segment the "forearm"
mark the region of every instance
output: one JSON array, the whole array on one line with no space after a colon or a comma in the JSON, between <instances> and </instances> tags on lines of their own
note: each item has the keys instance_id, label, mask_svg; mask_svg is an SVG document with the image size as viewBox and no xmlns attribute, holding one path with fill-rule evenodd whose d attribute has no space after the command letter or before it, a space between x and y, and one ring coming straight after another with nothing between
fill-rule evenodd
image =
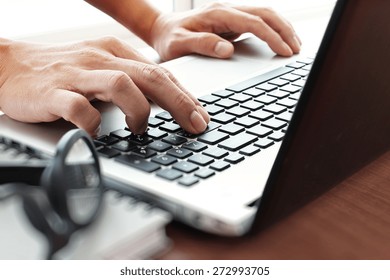
<instances>
[{"instance_id":1,"label":"forearm","mask_svg":"<svg viewBox=\"0 0 390 280\"><path fill-rule=\"evenodd\" d=\"M150 34L153 25L160 12L149 3L145 0L84 0L112 17L145 41L147 44L152 45Z\"/></svg>"}]
</instances>

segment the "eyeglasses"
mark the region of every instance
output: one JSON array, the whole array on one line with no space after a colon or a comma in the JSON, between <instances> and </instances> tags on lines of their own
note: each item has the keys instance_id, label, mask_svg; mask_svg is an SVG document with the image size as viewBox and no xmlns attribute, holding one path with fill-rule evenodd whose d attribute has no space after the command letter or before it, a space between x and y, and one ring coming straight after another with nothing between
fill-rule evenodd
<instances>
[{"instance_id":1,"label":"eyeglasses","mask_svg":"<svg viewBox=\"0 0 390 280\"><path fill-rule=\"evenodd\" d=\"M53 259L56 252L65 246L74 232L91 224L98 214L103 196L103 187L98 157L92 141L87 133L79 129L74 129L65 134L58 143L56 153L52 160L34 160L31 164L9 163L5 164L0 161L0 201L14 195L19 195L22 199L25 212L33 226L45 235L49 243L48 259Z\"/></svg>"}]
</instances>

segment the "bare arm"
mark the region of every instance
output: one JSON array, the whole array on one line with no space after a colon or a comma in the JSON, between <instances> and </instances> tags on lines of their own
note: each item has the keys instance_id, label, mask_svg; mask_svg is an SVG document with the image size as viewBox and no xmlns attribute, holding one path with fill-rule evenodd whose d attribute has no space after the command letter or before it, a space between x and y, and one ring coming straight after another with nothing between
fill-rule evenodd
<instances>
[{"instance_id":1,"label":"bare arm","mask_svg":"<svg viewBox=\"0 0 390 280\"><path fill-rule=\"evenodd\" d=\"M151 34L152 28L155 21L160 16L160 12L150 4L146 1L140 0L120 0L122 1L114 0L85 0L90 4L109 15L126 27L143 40L150 45L153 45Z\"/></svg>"}]
</instances>

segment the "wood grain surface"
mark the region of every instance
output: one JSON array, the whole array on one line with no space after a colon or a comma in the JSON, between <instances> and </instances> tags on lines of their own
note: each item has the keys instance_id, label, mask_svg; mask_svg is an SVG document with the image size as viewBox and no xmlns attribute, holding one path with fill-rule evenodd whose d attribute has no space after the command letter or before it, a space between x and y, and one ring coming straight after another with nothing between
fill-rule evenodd
<instances>
[{"instance_id":1,"label":"wood grain surface","mask_svg":"<svg viewBox=\"0 0 390 280\"><path fill-rule=\"evenodd\" d=\"M272 227L253 235L239 238L225 238L202 233L178 223L169 224L167 231L174 243L172 249L161 258L166 259L390 259L390 151L382 156L344 181L328 192Z\"/></svg>"}]
</instances>

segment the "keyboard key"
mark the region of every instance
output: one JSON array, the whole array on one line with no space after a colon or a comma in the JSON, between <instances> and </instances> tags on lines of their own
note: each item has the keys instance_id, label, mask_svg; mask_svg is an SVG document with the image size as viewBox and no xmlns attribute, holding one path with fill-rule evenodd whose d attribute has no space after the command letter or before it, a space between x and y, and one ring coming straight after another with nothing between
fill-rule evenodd
<instances>
[{"instance_id":1,"label":"keyboard key","mask_svg":"<svg viewBox=\"0 0 390 280\"><path fill-rule=\"evenodd\" d=\"M256 76L252 78L239 83L226 88L228 90L236 92L241 92L257 85L268 81L273 79L277 77L288 73L292 71L293 69L285 67L281 67L261 75Z\"/></svg>"},{"instance_id":2,"label":"keyboard key","mask_svg":"<svg viewBox=\"0 0 390 280\"><path fill-rule=\"evenodd\" d=\"M276 103L279 105L280 105L284 106L288 108L292 108L296 106L297 102L297 101L292 99L286 98L287 99L280 100Z\"/></svg>"},{"instance_id":3,"label":"keyboard key","mask_svg":"<svg viewBox=\"0 0 390 280\"><path fill-rule=\"evenodd\" d=\"M156 115L156 118L163 119L161 120L168 121L172 121L173 119L173 118L169 112L165 111L162 112Z\"/></svg>"},{"instance_id":4,"label":"keyboard key","mask_svg":"<svg viewBox=\"0 0 390 280\"><path fill-rule=\"evenodd\" d=\"M211 147L202 153L205 155L218 159L220 159L228 155L229 153L229 152L223 149L216 147Z\"/></svg>"},{"instance_id":5,"label":"keyboard key","mask_svg":"<svg viewBox=\"0 0 390 280\"><path fill-rule=\"evenodd\" d=\"M151 127L157 127L163 124L164 122L163 120L153 117L149 117L148 121L148 125Z\"/></svg>"},{"instance_id":6,"label":"keyboard key","mask_svg":"<svg viewBox=\"0 0 390 280\"><path fill-rule=\"evenodd\" d=\"M201 97L198 98L198 100L207 104L212 104L220 100L221 98L215 95L208 94L210 95L205 95Z\"/></svg>"},{"instance_id":7,"label":"keyboard key","mask_svg":"<svg viewBox=\"0 0 390 280\"><path fill-rule=\"evenodd\" d=\"M258 137L244 133L243 134L239 134L232 137L218 144L218 147L223 148L230 151L236 151L256 141Z\"/></svg>"},{"instance_id":8,"label":"keyboard key","mask_svg":"<svg viewBox=\"0 0 390 280\"><path fill-rule=\"evenodd\" d=\"M97 151L99 155L107 158L112 158L121 154L119 151L106 147L104 147L102 148Z\"/></svg>"},{"instance_id":9,"label":"keyboard key","mask_svg":"<svg viewBox=\"0 0 390 280\"><path fill-rule=\"evenodd\" d=\"M251 100L241 104L241 107L254 111L255 110L257 110L263 107L264 105L262 103Z\"/></svg>"},{"instance_id":10,"label":"keyboard key","mask_svg":"<svg viewBox=\"0 0 390 280\"><path fill-rule=\"evenodd\" d=\"M196 141L190 141L192 142L188 142L183 145L182 144L182 148L184 148L190 150L194 152L198 152L202 151L207 148L207 145L204 144L200 142Z\"/></svg>"},{"instance_id":11,"label":"keyboard key","mask_svg":"<svg viewBox=\"0 0 390 280\"><path fill-rule=\"evenodd\" d=\"M222 171L230 167L230 164L228 162L222 161L217 161L219 162L214 162L214 163L210 165L210 168L217 171Z\"/></svg>"},{"instance_id":12,"label":"keyboard key","mask_svg":"<svg viewBox=\"0 0 390 280\"><path fill-rule=\"evenodd\" d=\"M271 104L271 105L266 106L262 109L265 111L270 112L274 114L279 114L285 111L287 111L287 108L283 106L275 104Z\"/></svg>"},{"instance_id":13,"label":"keyboard key","mask_svg":"<svg viewBox=\"0 0 390 280\"><path fill-rule=\"evenodd\" d=\"M276 100L277 102L277 98L272 97L268 95L264 95L260 96L256 98L255 97L255 101L260 102L264 104L268 105L275 102Z\"/></svg>"},{"instance_id":14,"label":"keyboard key","mask_svg":"<svg viewBox=\"0 0 390 280\"><path fill-rule=\"evenodd\" d=\"M280 78L275 78L277 79L274 79L270 81L269 80L269 84L275 85L279 87L283 86L288 84L289 82Z\"/></svg>"},{"instance_id":15,"label":"keyboard key","mask_svg":"<svg viewBox=\"0 0 390 280\"><path fill-rule=\"evenodd\" d=\"M94 139L93 143L96 149L97 148L104 146L104 144L95 140ZM3 150L1 148L0 146L0 150Z\"/></svg>"},{"instance_id":16,"label":"keyboard key","mask_svg":"<svg viewBox=\"0 0 390 280\"><path fill-rule=\"evenodd\" d=\"M230 123L231 124L224 125L219 128L219 131L232 135L238 134L239 133L243 131L244 131L244 127L241 126L236 124Z\"/></svg>"},{"instance_id":17,"label":"keyboard key","mask_svg":"<svg viewBox=\"0 0 390 280\"><path fill-rule=\"evenodd\" d=\"M246 94L253 97L257 97L261 95L265 94L265 91L258 89L254 87L252 88L250 88L244 91L243 90L243 94Z\"/></svg>"},{"instance_id":18,"label":"keyboard key","mask_svg":"<svg viewBox=\"0 0 390 280\"><path fill-rule=\"evenodd\" d=\"M181 127L177 124L168 122L164 124L159 127L162 130L166 131L170 133L175 133L181 130Z\"/></svg>"},{"instance_id":19,"label":"keyboard key","mask_svg":"<svg viewBox=\"0 0 390 280\"><path fill-rule=\"evenodd\" d=\"M289 112L285 112L281 114L276 116L275 118L283 121L289 122L291 119L293 114Z\"/></svg>"},{"instance_id":20,"label":"keyboard key","mask_svg":"<svg viewBox=\"0 0 390 280\"><path fill-rule=\"evenodd\" d=\"M260 110L261 111L257 111L250 114L249 117L255 118L260 120L263 121L264 121L273 117L273 114L272 113Z\"/></svg>"},{"instance_id":21,"label":"keyboard key","mask_svg":"<svg viewBox=\"0 0 390 280\"><path fill-rule=\"evenodd\" d=\"M290 93L285 91L276 90L274 91L270 92L266 95L280 99L284 98L289 96Z\"/></svg>"},{"instance_id":22,"label":"keyboard key","mask_svg":"<svg viewBox=\"0 0 390 280\"><path fill-rule=\"evenodd\" d=\"M292 74L297 75L303 77L309 76L307 75L311 72L306 70L300 69L296 69L298 70L294 70L292 73Z\"/></svg>"},{"instance_id":23,"label":"keyboard key","mask_svg":"<svg viewBox=\"0 0 390 280\"><path fill-rule=\"evenodd\" d=\"M179 171L172 169L163 169L156 172L156 175L160 177L168 180L173 181L183 176L183 175L184 174Z\"/></svg>"},{"instance_id":24,"label":"keyboard key","mask_svg":"<svg viewBox=\"0 0 390 280\"><path fill-rule=\"evenodd\" d=\"M257 125L257 126L251 128L246 131L247 133L255 135L259 137L265 137L269 135L273 132L273 130L262 126L261 125Z\"/></svg>"},{"instance_id":25,"label":"keyboard key","mask_svg":"<svg viewBox=\"0 0 390 280\"><path fill-rule=\"evenodd\" d=\"M285 66L290 67L296 69L298 69L304 67L306 64L299 62L295 62L291 63Z\"/></svg>"},{"instance_id":26,"label":"keyboard key","mask_svg":"<svg viewBox=\"0 0 390 280\"><path fill-rule=\"evenodd\" d=\"M268 127L275 130L278 130L288 125L287 124L287 123L283 121L275 119L270 119L262 123L262 125L266 127Z\"/></svg>"},{"instance_id":27,"label":"keyboard key","mask_svg":"<svg viewBox=\"0 0 390 280\"><path fill-rule=\"evenodd\" d=\"M190 162L185 161L181 161L176 163L171 167L177 170L181 171L185 173L190 173L194 171L199 169L199 166Z\"/></svg>"},{"instance_id":28,"label":"keyboard key","mask_svg":"<svg viewBox=\"0 0 390 280\"><path fill-rule=\"evenodd\" d=\"M239 93L241 94L236 94L228 98L230 99L238 102L241 103L248 101L252 98L251 97L247 95L243 94Z\"/></svg>"},{"instance_id":29,"label":"keyboard key","mask_svg":"<svg viewBox=\"0 0 390 280\"><path fill-rule=\"evenodd\" d=\"M306 82L305 80L301 79L299 80L298 80L292 83L293 85L303 88Z\"/></svg>"},{"instance_id":30,"label":"keyboard key","mask_svg":"<svg viewBox=\"0 0 390 280\"><path fill-rule=\"evenodd\" d=\"M247 117L240 118L235 121L234 122L234 123L242 126L246 128L252 127L253 126L259 123L259 121L258 120L247 116Z\"/></svg>"},{"instance_id":31,"label":"keyboard key","mask_svg":"<svg viewBox=\"0 0 390 280\"><path fill-rule=\"evenodd\" d=\"M173 156L161 154L162 155L157 155L150 160L161 165L167 166L172 164L178 161L177 158L173 157Z\"/></svg>"},{"instance_id":32,"label":"keyboard key","mask_svg":"<svg viewBox=\"0 0 390 280\"><path fill-rule=\"evenodd\" d=\"M151 129L147 131L147 135L152 138L157 139L162 138L168 135L169 134L157 128L153 128L155 129Z\"/></svg>"},{"instance_id":33,"label":"keyboard key","mask_svg":"<svg viewBox=\"0 0 390 280\"><path fill-rule=\"evenodd\" d=\"M269 83L263 83L265 84L261 84L255 87L258 89L265 90L263 91L269 92L277 89L277 86L273 85Z\"/></svg>"},{"instance_id":34,"label":"keyboard key","mask_svg":"<svg viewBox=\"0 0 390 280\"><path fill-rule=\"evenodd\" d=\"M98 137L98 138L94 140L104 145L111 145L119 141L119 139L115 137L107 135L105 135Z\"/></svg>"},{"instance_id":35,"label":"keyboard key","mask_svg":"<svg viewBox=\"0 0 390 280\"><path fill-rule=\"evenodd\" d=\"M222 107L224 107L222 108L228 109L233 107L239 104L238 103L238 102L233 100L227 99L223 99L219 101L214 104Z\"/></svg>"},{"instance_id":36,"label":"keyboard key","mask_svg":"<svg viewBox=\"0 0 390 280\"><path fill-rule=\"evenodd\" d=\"M225 109L219 106L213 105L206 105L208 106L204 107L209 114L211 115L215 115L223 112L224 110Z\"/></svg>"},{"instance_id":37,"label":"keyboard key","mask_svg":"<svg viewBox=\"0 0 390 280\"><path fill-rule=\"evenodd\" d=\"M132 133L128 131L123 129L118 129L118 130L111 132L110 135L123 140L124 139L128 138L131 134Z\"/></svg>"},{"instance_id":38,"label":"keyboard key","mask_svg":"<svg viewBox=\"0 0 390 280\"><path fill-rule=\"evenodd\" d=\"M137 145L134 143L123 140L122 140L111 146L111 147L118 150L122 152L128 152L137 148Z\"/></svg>"},{"instance_id":39,"label":"keyboard key","mask_svg":"<svg viewBox=\"0 0 390 280\"><path fill-rule=\"evenodd\" d=\"M254 146L249 146L245 147L238 152L241 154L247 156L251 156L259 152L260 150L260 149Z\"/></svg>"},{"instance_id":40,"label":"keyboard key","mask_svg":"<svg viewBox=\"0 0 390 280\"><path fill-rule=\"evenodd\" d=\"M218 96L222 98L227 98L233 95L234 93L234 92L227 90L220 90L211 94L217 96Z\"/></svg>"},{"instance_id":41,"label":"keyboard key","mask_svg":"<svg viewBox=\"0 0 390 280\"><path fill-rule=\"evenodd\" d=\"M285 133L281 131L277 131L275 132L269 136L267 137L270 139L276 141L280 141L284 138L285 134Z\"/></svg>"},{"instance_id":42,"label":"keyboard key","mask_svg":"<svg viewBox=\"0 0 390 280\"><path fill-rule=\"evenodd\" d=\"M189 150L188 150L181 148L173 148L167 152L168 155L172 155L173 156L180 159L183 159L192 155L193 153Z\"/></svg>"},{"instance_id":43,"label":"keyboard key","mask_svg":"<svg viewBox=\"0 0 390 280\"><path fill-rule=\"evenodd\" d=\"M160 169L160 165L156 164L157 163L150 162L136 155L131 154L129 155L122 155L118 157L115 158L115 160L122 163L130 166L142 171L150 173Z\"/></svg>"},{"instance_id":44,"label":"keyboard key","mask_svg":"<svg viewBox=\"0 0 390 280\"><path fill-rule=\"evenodd\" d=\"M151 149L143 147L138 147L130 152L132 152L134 154L139 156L143 158L149 158L156 155L157 153L157 152Z\"/></svg>"},{"instance_id":45,"label":"keyboard key","mask_svg":"<svg viewBox=\"0 0 390 280\"><path fill-rule=\"evenodd\" d=\"M147 133L145 133L141 135L137 135L133 134L127 139L130 141L138 145L143 146L148 144L152 142L153 140L153 139L149 137Z\"/></svg>"},{"instance_id":46,"label":"keyboard key","mask_svg":"<svg viewBox=\"0 0 390 280\"><path fill-rule=\"evenodd\" d=\"M312 64L314 60L315 59L309 58L299 58L298 57L297 62L300 62L306 64Z\"/></svg>"},{"instance_id":47,"label":"keyboard key","mask_svg":"<svg viewBox=\"0 0 390 280\"><path fill-rule=\"evenodd\" d=\"M246 109L242 107L236 107L232 108L226 111L226 113L233 115L237 117L241 117L246 115L250 113L250 110Z\"/></svg>"},{"instance_id":48,"label":"keyboard key","mask_svg":"<svg viewBox=\"0 0 390 280\"><path fill-rule=\"evenodd\" d=\"M231 122L235 120L236 118L235 116L225 113L221 113L214 116L211 116L211 120L215 122L221 123L222 124L226 124Z\"/></svg>"},{"instance_id":49,"label":"keyboard key","mask_svg":"<svg viewBox=\"0 0 390 280\"><path fill-rule=\"evenodd\" d=\"M294 93L300 91L301 89L302 88L294 85L287 85L280 88L281 91L285 91L290 93Z\"/></svg>"},{"instance_id":50,"label":"keyboard key","mask_svg":"<svg viewBox=\"0 0 390 280\"><path fill-rule=\"evenodd\" d=\"M148 145L147 147L150 149L152 149L158 152L164 152L172 148L172 145L168 144L159 140L154 142L153 142Z\"/></svg>"},{"instance_id":51,"label":"keyboard key","mask_svg":"<svg viewBox=\"0 0 390 280\"><path fill-rule=\"evenodd\" d=\"M301 92L296 92L298 93L290 94L289 98L291 99L298 100L299 100L300 96L301 96Z\"/></svg>"},{"instance_id":52,"label":"keyboard key","mask_svg":"<svg viewBox=\"0 0 390 280\"><path fill-rule=\"evenodd\" d=\"M204 168L202 169L201 169L197 171L196 171L194 175L200 178L205 179L206 179L216 174L215 173L213 170L212 170L208 168Z\"/></svg>"},{"instance_id":53,"label":"keyboard key","mask_svg":"<svg viewBox=\"0 0 390 280\"><path fill-rule=\"evenodd\" d=\"M202 142L207 144L214 145L228 138L229 136L226 134L219 131L211 131L211 132L204 134L198 137L198 141Z\"/></svg>"},{"instance_id":54,"label":"keyboard key","mask_svg":"<svg viewBox=\"0 0 390 280\"><path fill-rule=\"evenodd\" d=\"M184 176L186 177L182 177L178 182L180 184L184 186L191 186L199 182L199 179L197 177L193 176Z\"/></svg>"},{"instance_id":55,"label":"keyboard key","mask_svg":"<svg viewBox=\"0 0 390 280\"><path fill-rule=\"evenodd\" d=\"M213 122L209 122L206 129L203 133L199 134L192 134L187 132L183 130L177 133L179 135L188 138L196 138L201 135L207 133L220 127L221 125L221 124Z\"/></svg>"},{"instance_id":56,"label":"keyboard key","mask_svg":"<svg viewBox=\"0 0 390 280\"><path fill-rule=\"evenodd\" d=\"M172 145L178 146L179 145L184 144L188 140L185 138L177 135L171 134L162 139L162 141L163 141Z\"/></svg>"},{"instance_id":57,"label":"keyboard key","mask_svg":"<svg viewBox=\"0 0 390 280\"><path fill-rule=\"evenodd\" d=\"M260 139L254 143L254 145L259 147L263 149L267 148L273 145L275 143L271 140L266 138L262 138Z\"/></svg>"},{"instance_id":58,"label":"keyboard key","mask_svg":"<svg viewBox=\"0 0 390 280\"><path fill-rule=\"evenodd\" d=\"M218 159L220 159L228 155L230 153L225 150L217 147L210 147L210 148L203 152L203 154L204 154L211 157Z\"/></svg>"},{"instance_id":59,"label":"keyboard key","mask_svg":"<svg viewBox=\"0 0 390 280\"><path fill-rule=\"evenodd\" d=\"M202 154L197 154L188 158L188 161L199 165L204 166L211 164L213 161L214 163L214 159L206 155Z\"/></svg>"},{"instance_id":60,"label":"keyboard key","mask_svg":"<svg viewBox=\"0 0 390 280\"><path fill-rule=\"evenodd\" d=\"M237 153L231 153L233 154L229 154L224 160L230 163L235 164L236 164L244 160L245 158L245 157Z\"/></svg>"},{"instance_id":61,"label":"keyboard key","mask_svg":"<svg viewBox=\"0 0 390 280\"><path fill-rule=\"evenodd\" d=\"M293 82L300 79L301 78L300 76L289 73L289 74L284 75L279 78L283 79L288 80L288 81Z\"/></svg>"}]
</instances>

